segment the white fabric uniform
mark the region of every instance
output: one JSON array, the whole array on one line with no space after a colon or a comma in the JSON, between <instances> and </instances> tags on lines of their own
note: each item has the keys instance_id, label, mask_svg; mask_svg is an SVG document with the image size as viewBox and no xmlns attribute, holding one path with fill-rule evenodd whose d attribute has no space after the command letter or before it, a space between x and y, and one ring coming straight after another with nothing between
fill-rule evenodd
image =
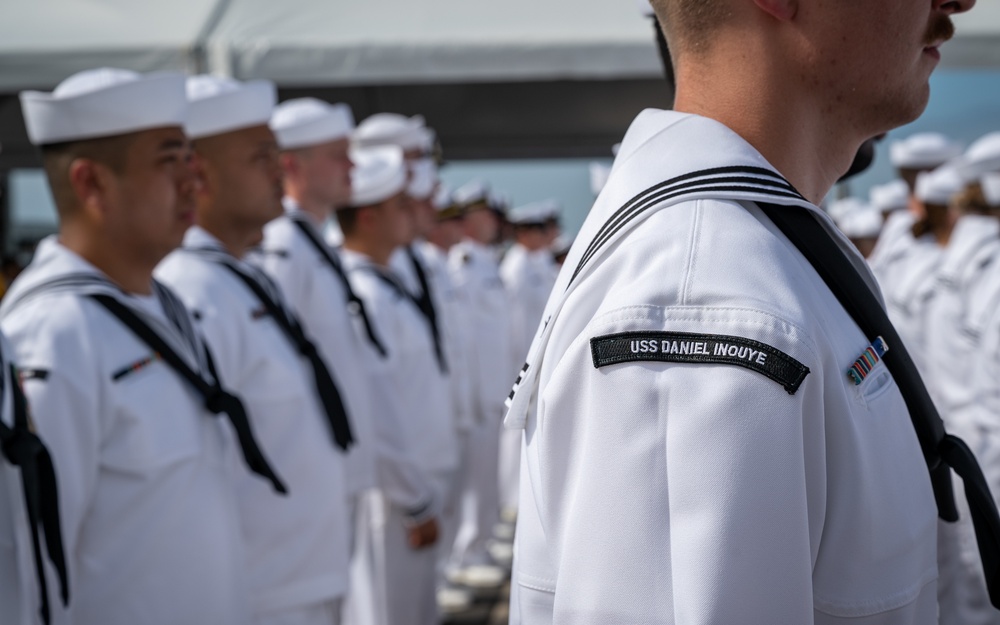
<instances>
[{"instance_id":1,"label":"white fabric uniform","mask_svg":"<svg viewBox=\"0 0 1000 625\"><path fill-rule=\"evenodd\" d=\"M556 280L558 268L549 249L530 251L520 244L514 244L505 255L500 266L500 275L509 295L511 310L512 344L516 363L524 361L543 314L545 306ZM506 430L501 433L499 475L501 506L506 510L516 510L519 493L519 472L522 438L519 430Z\"/></svg>"},{"instance_id":2,"label":"white fabric uniform","mask_svg":"<svg viewBox=\"0 0 1000 625\"><path fill-rule=\"evenodd\" d=\"M973 432L966 440L975 453L994 498L1000 502L1000 441L1000 357L1000 274L994 260L989 269L990 273L975 290L964 329L977 346L967 381L973 391L970 402L960 408L957 414L961 420ZM988 602L981 565L970 529L966 526L966 532L961 535L961 561L966 574L962 607L956 618L946 620L942 613L942 625L957 623L975 625L1000 623L1000 615Z\"/></svg>"},{"instance_id":3,"label":"white fabric uniform","mask_svg":"<svg viewBox=\"0 0 1000 625\"><path fill-rule=\"evenodd\" d=\"M915 219L914 215L906 210L896 210L888 216L874 248L868 260L870 267L880 284L888 283L908 250L915 240L912 234L912 229Z\"/></svg>"},{"instance_id":4,"label":"white fabric uniform","mask_svg":"<svg viewBox=\"0 0 1000 625\"><path fill-rule=\"evenodd\" d=\"M238 452L223 420L205 411L201 398L118 319L76 289L51 290L16 303L23 293L43 282L69 274L101 275L98 270L51 238L41 241L34 260L7 293L2 310L2 326L22 367L36 372L23 383L36 427L51 452L59 481L60 510L72 595L68 612L56 614L55 623L100 623L104 625L246 623L246 591L237 506L232 489L233 474L249 475L244 467L235 465ZM167 338L179 335L154 297L138 298L119 293L113 296L145 317ZM280 504L266 481L259 480L275 504ZM180 338L175 345L190 345Z\"/></svg>"},{"instance_id":5,"label":"white fabric uniform","mask_svg":"<svg viewBox=\"0 0 1000 625\"><path fill-rule=\"evenodd\" d=\"M1000 220L994 217L970 214L962 216L957 222L941 259L936 286L927 307L924 335L928 358L926 380L949 431L962 437L970 433L966 426L955 419L955 411L968 404L973 399L970 381L972 355L977 346L968 333L962 331L968 300L1000 251Z\"/></svg>"},{"instance_id":6,"label":"white fabric uniform","mask_svg":"<svg viewBox=\"0 0 1000 625\"><path fill-rule=\"evenodd\" d=\"M439 369L427 323L415 305L404 292L405 288L392 271L375 265L367 257L345 249L341 254L353 288L365 301L370 314L385 338L391 375L390 389L409 410L408 418L402 422L403 432L419 471L432 487L437 505L444 499L451 486L459 459L451 392L446 375ZM373 501L373 526L383 541L376 548L383 555L377 574L384 583L388 625L429 625L437 621L435 578L436 549L411 550L406 544L404 522L412 514L382 496Z\"/></svg>"},{"instance_id":7,"label":"white fabric uniform","mask_svg":"<svg viewBox=\"0 0 1000 625\"><path fill-rule=\"evenodd\" d=\"M926 334L928 305L939 285L937 276L942 264L944 250L931 235L923 235L909 243L880 283L884 296L888 315L906 346L913 360L924 379L928 379Z\"/></svg>"},{"instance_id":8,"label":"white fabric uniform","mask_svg":"<svg viewBox=\"0 0 1000 625\"><path fill-rule=\"evenodd\" d=\"M460 519L459 508L462 482L461 478L468 463L468 434L472 426L472 392L468 367L470 338L467 326L467 300L464 293L454 285L447 264L447 256L428 241L415 241L412 247L425 272L432 295L447 368L458 454L455 476L440 504L440 530L438 546L438 569L439 583L443 583L454 542L458 532ZM405 288L416 297L422 294L420 282L411 260L403 249L397 249L390 258L390 266Z\"/></svg>"},{"instance_id":9,"label":"white fabric uniform","mask_svg":"<svg viewBox=\"0 0 1000 625\"><path fill-rule=\"evenodd\" d=\"M40 597L31 544L31 535L28 524L20 469L12 465L0 453L0 604L5 623L12 625L31 625L37 622ZM12 408L11 378L10 371L12 349L4 336L0 335L0 375L2 379L0 402L0 420L9 427L14 428ZM58 602L58 585L49 584L50 605Z\"/></svg>"},{"instance_id":10,"label":"white fabric uniform","mask_svg":"<svg viewBox=\"0 0 1000 625\"><path fill-rule=\"evenodd\" d=\"M266 482L252 477L241 477L236 486L248 556L247 566L255 616L288 611L293 614L308 606L332 601L346 594L348 583L348 527L343 454L333 443L329 425L318 400L311 369L250 289L226 267L186 248L206 248L225 253L217 239L196 225L185 236L184 247L171 253L156 269L155 276L173 288L199 319L200 326L213 351L219 376L242 399L261 446L290 491L287 497L277 501Z\"/></svg>"},{"instance_id":11,"label":"white fabric uniform","mask_svg":"<svg viewBox=\"0 0 1000 625\"><path fill-rule=\"evenodd\" d=\"M462 519L452 558L452 566L458 569L490 562L487 543L500 516L499 479L499 443L504 411L503 401L509 389L510 380L519 365L511 347L510 301L499 275L499 267L494 250L490 247L466 239L451 249L449 263L456 286L465 291L469 299L470 359L474 423L469 435L469 465L463 489Z\"/></svg>"},{"instance_id":12,"label":"white fabric uniform","mask_svg":"<svg viewBox=\"0 0 1000 625\"><path fill-rule=\"evenodd\" d=\"M376 373L372 359L375 354L373 346L362 344L361 335L353 327L356 321L348 308L348 299L341 282L291 218L311 220L298 209L292 199L284 198L287 215L271 221L265 228L261 254L253 254L248 260L261 267L280 287L287 303L294 310L314 341L337 382L350 420L355 442L347 454L347 489L351 497L376 485L376 476L373 434L374 425L371 417L374 385L370 377Z\"/></svg>"},{"instance_id":13,"label":"white fabric uniform","mask_svg":"<svg viewBox=\"0 0 1000 625\"><path fill-rule=\"evenodd\" d=\"M959 219L941 256L934 286L927 301L921 334L926 352L924 363L927 385L949 432L969 441L978 439L970 410L974 397L972 365L979 344L963 327L968 298L1000 249L1000 222L995 218L976 215L965 215ZM939 546L939 598L941 621L944 625L1000 622L1000 613L990 606L982 577L979 552L969 514L963 508L958 524L942 524ZM955 478L956 493L961 493L961 479ZM965 507L965 502L959 497L958 506Z\"/></svg>"},{"instance_id":14,"label":"white fabric uniform","mask_svg":"<svg viewBox=\"0 0 1000 625\"><path fill-rule=\"evenodd\" d=\"M545 312L548 325L536 340L513 397L506 425L526 429L510 623L574 625L764 623L883 625L936 623L936 509L927 470L901 394L882 362L856 387L846 373L870 343L805 259L750 199L818 212L817 208L793 197L767 162L744 140L717 122L691 115L651 110L641 113L627 133L613 171L572 250ZM809 369L797 388L740 365L709 362L631 361L643 345L625 340L619 365L596 359L599 337L636 332L715 334L718 347L749 338L757 343L726 349L744 364L783 362L778 350ZM628 221L606 244L566 295L565 289L586 248L609 217L642 190L692 172L737 165L745 170L704 176L702 189ZM821 221L874 288L862 258L824 215ZM752 190L732 191L728 177L757 178ZM695 338L670 349L683 354L704 339Z\"/></svg>"},{"instance_id":15,"label":"white fabric uniform","mask_svg":"<svg viewBox=\"0 0 1000 625\"><path fill-rule=\"evenodd\" d=\"M344 285L334 271L292 220L308 218L286 197L287 215L270 222L264 229L263 253L253 257L281 288L287 301L315 342L337 381L348 412L355 441L347 456L347 474L350 503L349 515L353 525L352 563L347 619L356 623L382 623L381 607L374 604L377 599L371 568L371 537L357 535L368 531L367 514L359 509L365 498L365 491L377 487L401 508L409 510L428 508L433 496L431 488L416 469L400 424L409 416L396 394L384 392L392 386L389 365L364 333L363 324L349 309ZM384 342L377 327L372 327L377 339ZM330 254L339 253L330 247Z\"/></svg>"}]
</instances>

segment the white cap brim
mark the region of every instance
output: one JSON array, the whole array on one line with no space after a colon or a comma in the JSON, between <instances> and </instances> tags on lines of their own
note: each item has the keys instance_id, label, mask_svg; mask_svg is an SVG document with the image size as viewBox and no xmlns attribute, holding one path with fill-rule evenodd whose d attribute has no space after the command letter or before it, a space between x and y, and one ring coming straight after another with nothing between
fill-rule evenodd
<instances>
[{"instance_id":1,"label":"white cap brim","mask_svg":"<svg viewBox=\"0 0 1000 625\"><path fill-rule=\"evenodd\" d=\"M198 139L227 133L246 128L269 124L277 99L276 84L267 80L255 80L239 84L236 88L224 90L198 97L191 98L186 131L190 139ZM188 84L189 98L191 95L191 82L202 77L191 77Z\"/></svg>"},{"instance_id":2,"label":"white cap brim","mask_svg":"<svg viewBox=\"0 0 1000 625\"><path fill-rule=\"evenodd\" d=\"M37 146L115 136L150 129L185 125L188 108L184 87L185 77L178 73L152 73L133 79L108 85L75 95L61 96L54 92L24 91L20 95L25 123L30 141Z\"/></svg>"}]
</instances>

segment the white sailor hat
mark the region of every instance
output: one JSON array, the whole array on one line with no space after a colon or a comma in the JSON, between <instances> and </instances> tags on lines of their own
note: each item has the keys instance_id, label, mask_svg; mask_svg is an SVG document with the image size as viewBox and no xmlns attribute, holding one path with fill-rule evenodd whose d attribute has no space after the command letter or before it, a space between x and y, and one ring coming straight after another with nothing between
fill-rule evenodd
<instances>
[{"instance_id":1,"label":"white sailor hat","mask_svg":"<svg viewBox=\"0 0 1000 625\"><path fill-rule=\"evenodd\" d=\"M418 150L429 150L433 146L434 134L426 126L424 118L419 115L408 117L394 113L378 113L367 118L357 126L352 138L353 142L359 147L368 147L382 145L397 145L405 151Z\"/></svg>"},{"instance_id":2,"label":"white sailor hat","mask_svg":"<svg viewBox=\"0 0 1000 625\"><path fill-rule=\"evenodd\" d=\"M276 136L280 148L285 150L309 147L342 139L349 138L355 127L352 111L348 105L342 103L332 104L316 98L307 97L288 100L276 106L270 119L270 126Z\"/></svg>"},{"instance_id":3,"label":"white sailor hat","mask_svg":"<svg viewBox=\"0 0 1000 625\"><path fill-rule=\"evenodd\" d=\"M101 68L79 72L62 81L52 92L24 91L20 96L25 123L29 138L34 145L42 145L115 136L149 129L184 125L188 109L184 91L184 76L177 73L153 73L144 75L124 69Z\"/></svg>"},{"instance_id":4,"label":"white sailor hat","mask_svg":"<svg viewBox=\"0 0 1000 625\"><path fill-rule=\"evenodd\" d=\"M552 219L557 219L561 210L561 204L556 200L550 199L519 206L511 210L508 214L507 218L510 223L522 226L543 224Z\"/></svg>"},{"instance_id":5,"label":"white sailor hat","mask_svg":"<svg viewBox=\"0 0 1000 625\"><path fill-rule=\"evenodd\" d=\"M991 172L985 174L981 177L980 182L986 202L992 207L1000 207L1000 172Z\"/></svg>"},{"instance_id":6,"label":"white sailor hat","mask_svg":"<svg viewBox=\"0 0 1000 625\"><path fill-rule=\"evenodd\" d=\"M351 174L352 195L350 205L354 207L371 206L382 202L404 191L407 185L407 169L402 149L397 146L379 146L368 148L351 150L351 159L354 164Z\"/></svg>"},{"instance_id":7,"label":"white sailor hat","mask_svg":"<svg viewBox=\"0 0 1000 625\"><path fill-rule=\"evenodd\" d=\"M269 123L277 100L276 88L273 82L266 80L242 82L229 78L203 74L187 78L186 89L190 107L186 128L188 136L193 140Z\"/></svg>"},{"instance_id":8,"label":"white sailor hat","mask_svg":"<svg viewBox=\"0 0 1000 625\"><path fill-rule=\"evenodd\" d=\"M407 190L407 194L411 197L418 200L427 200L434 194L435 188L438 182L438 174L436 164L432 158L422 158L411 162L409 167L411 176Z\"/></svg>"},{"instance_id":9,"label":"white sailor hat","mask_svg":"<svg viewBox=\"0 0 1000 625\"><path fill-rule=\"evenodd\" d=\"M942 134L929 132L915 134L905 139L890 143L890 158L892 165L898 169L928 169L937 167L958 156L961 152L961 145Z\"/></svg>"},{"instance_id":10,"label":"white sailor hat","mask_svg":"<svg viewBox=\"0 0 1000 625\"><path fill-rule=\"evenodd\" d=\"M867 207L866 203L859 199L854 197L848 197L835 200L828 205L827 213L840 228L850 214L856 211L861 210Z\"/></svg>"},{"instance_id":11,"label":"white sailor hat","mask_svg":"<svg viewBox=\"0 0 1000 625\"><path fill-rule=\"evenodd\" d=\"M594 195L599 195L606 184L611 172L611 167L599 162L591 162L589 166L589 173L591 190Z\"/></svg>"},{"instance_id":12,"label":"white sailor hat","mask_svg":"<svg viewBox=\"0 0 1000 625\"><path fill-rule=\"evenodd\" d=\"M866 205L855 210L847 215L840 224L840 228L844 235L851 239L876 238L880 234L883 224L883 220L881 212L873 207Z\"/></svg>"},{"instance_id":13,"label":"white sailor hat","mask_svg":"<svg viewBox=\"0 0 1000 625\"><path fill-rule=\"evenodd\" d=\"M967 182L976 181L983 173L1000 171L1000 132L992 132L975 141L960 158L958 162L959 172Z\"/></svg>"},{"instance_id":14,"label":"white sailor hat","mask_svg":"<svg viewBox=\"0 0 1000 625\"><path fill-rule=\"evenodd\" d=\"M922 172L917 178L915 189L915 196L924 203L944 206L950 204L953 197L961 191L965 185L964 181L954 167L946 166L927 172Z\"/></svg>"},{"instance_id":15,"label":"white sailor hat","mask_svg":"<svg viewBox=\"0 0 1000 625\"><path fill-rule=\"evenodd\" d=\"M456 189L453 194L452 198L455 203L465 207L480 203L488 203L490 196L490 189L488 183L479 179L475 179Z\"/></svg>"},{"instance_id":16,"label":"white sailor hat","mask_svg":"<svg viewBox=\"0 0 1000 625\"><path fill-rule=\"evenodd\" d=\"M897 179L885 184L877 185L872 187L869 194L869 201L872 206L883 213L887 213L895 210L907 208L909 203L909 197L910 193L909 188L905 181Z\"/></svg>"}]
</instances>

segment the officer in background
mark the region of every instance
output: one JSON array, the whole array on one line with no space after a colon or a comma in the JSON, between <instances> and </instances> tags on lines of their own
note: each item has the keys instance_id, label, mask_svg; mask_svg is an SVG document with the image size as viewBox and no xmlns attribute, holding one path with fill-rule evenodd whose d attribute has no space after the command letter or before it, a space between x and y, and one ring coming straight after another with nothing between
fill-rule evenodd
<instances>
[{"instance_id":1,"label":"officer in background","mask_svg":"<svg viewBox=\"0 0 1000 625\"><path fill-rule=\"evenodd\" d=\"M771 214L805 226L874 303L877 287L863 260L816 205L851 164L862 142L919 116L929 97L928 81L942 44L951 34L950 14L970 9L974 2L903 3L872 8L813 0L786 2L657 0L653 4L673 54L677 83L675 111L642 111L629 128L607 185L587 217L546 309L543 325L512 394L506 425L525 429L524 465L512 589L512 623L593 625L609 623L772 623L937 624L936 506L929 473L902 394L880 355L887 346L862 330L785 232ZM878 37L889 27L898 37Z\"/></svg>"},{"instance_id":2,"label":"officer in background","mask_svg":"<svg viewBox=\"0 0 1000 625\"><path fill-rule=\"evenodd\" d=\"M241 82L201 74L187 80L187 95L192 107L186 128L195 145L194 165L200 181L194 225L187 231L182 245L157 267L155 275L173 288L198 318L200 327L214 351L220 376L245 396L250 418L290 488L289 498L276 503L259 482L242 479L234 484L240 506L242 535L247 543L252 622L261 625L290 623L324 625L340 622L341 603L348 589L349 527L344 454L352 442L349 420L336 385L311 339L284 301L279 289L261 272L240 259L261 239L263 225L282 214L282 186L277 142L268 126L276 101L276 89L270 81Z\"/></svg>"},{"instance_id":3,"label":"officer in background","mask_svg":"<svg viewBox=\"0 0 1000 625\"><path fill-rule=\"evenodd\" d=\"M376 575L383 586L388 625L432 625L439 619L435 593L437 550L431 548L438 540L439 525L435 520L454 480L460 458L449 381L435 356L433 338L423 313L389 263L394 252L414 238L412 207L406 195L408 176L402 150L394 145L358 150L353 156L351 207L336 212L344 237L343 258L353 287L363 299L385 337L392 383L382 391L396 393L409 413L401 425L421 477L432 486L434 498L425 508L406 509L386 496L374 499L373 531L380 538Z\"/></svg>"},{"instance_id":4,"label":"officer in background","mask_svg":"<svg viewBox=\"0 0 1000 625\"><path fill-rule=\"evenodd\" d=\"M232 484L243 469L232 465L235 442L204 389L220 390L205 347L176 297L152 279L154 266L179 243L193 219L196 182L189 165L190 149L183 131L187 110L183 76L171 74L140 75L126 70L100 69L81 72L61 82L52 93L24 92L21 97L29 138L40 147L60 222L58 235L42 240L33 261L5 296L0 316L22 370L21 374L36 426L50 448L60 479L59 496L73 601L57 622L115 625L196 623L245 624L248 599L239 515ZM282 503L265 481L248 476L275 507ZM163 343L155 348L136 328L143 327Z\"/></svg>"}]
</instances>

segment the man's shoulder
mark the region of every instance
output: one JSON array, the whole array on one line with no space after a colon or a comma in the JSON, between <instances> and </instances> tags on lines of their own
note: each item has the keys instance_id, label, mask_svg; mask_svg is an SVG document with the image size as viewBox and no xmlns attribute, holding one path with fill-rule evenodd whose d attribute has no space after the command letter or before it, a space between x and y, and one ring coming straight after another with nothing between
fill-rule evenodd
<instances>
[{"instance_id":1,"label":"man's shoulder","mask_svg":"<svg viewBox=\"0 0 1000 625\"><path fill-rule=\"evenodd\" d=\"M565 304L575 322L568 323L563 332L578 333L602 320L617 319L613 326L627 329L631 316L642 330L659 319L666 325L689 325L685 320L702 319L708 313L713 327L731 323L768 332L786 333L811 344L816 333L814 309L820 304L822 285L792 245L769 223L756 206L735 201L702 199L682 202L653 215L593 261L594 266L581 273L580 282Z\"/></svg>"}]
</instances>

